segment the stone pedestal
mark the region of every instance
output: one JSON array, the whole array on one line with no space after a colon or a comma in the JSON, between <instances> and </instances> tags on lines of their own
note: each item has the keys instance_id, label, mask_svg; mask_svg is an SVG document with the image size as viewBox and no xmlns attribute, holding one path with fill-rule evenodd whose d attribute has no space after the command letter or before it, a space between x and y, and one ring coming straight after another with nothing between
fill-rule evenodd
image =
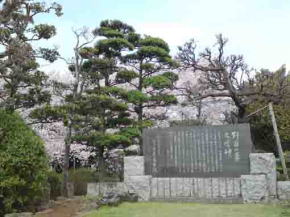
<instances>
[{"instance_id":1,"label":"stone pedestal","mask_svg":"<svg viewBox=\"0 0 290 217\"><path fill-rule=\"evenodd\" d=\"M265 174L266 176L267 181L267 185L269 192L269 196L276 197L277 195L277 180L276 165L276 161L275 157L273 153L262 153L264 154L258 153L253 153L255 154L250 154L250 173L253 174Z\"/></svg>"},{"instance_id":2,"label":"stone pedestal","mask_svg":"<svg viewBox=\"0 0 290 217\"><path fill-rule=\"evenodd\" d=\"M241 178L241 185L243 201L246 203L252 203L267 202L269 197L269 193L267 185L267 180L266 175L242 175Z\"/></svg>"},{"instance_id":3,"label":"stone pedestal","mask_svg":"<svg viewBox=\"0 0 290 217\"><path fill-rule=\"evenodd\" d=\"M132 156L128 157L124 157L124 184L128 190L129 192L138 194L139 198L139 200L144 201L146 201L150 200L151 180L152 176L145 176L144 161L144 157L142 156Z\"/></svg>"},{"instance_id":4,"label":"stone pedestal","mask_svg":"<svg viewBox=\"0 0 290 217\"><path fill-rule=\"evenodd\" d=\"M290 181L279 181L277 184L277 188L278 198L281 200L290 200Z\"/></svg>"},{"instance_id":5,"label":"stone pedestal","mask_svg":"<svg viewBox=\"0 0 290 217\"><path fill-rule=\"evenodd\" d=\"M142 201L149 201L150 199L150 194L151 178L153 177L149 176L127 176L127 177L124 181L124 183L130 193L135 193L139 196L139 200Z\"/></svg>"},{"instance_id":6,"label":"stone pedestal","mask_svg":"<svg viewBox=\"0 0 290 217\"><path fill-rule=\"evenodd\" d=\"M143 176L145 174L144 163L144 157L142 156L131 156L129 157L124 157L124 177L129 176Z\"/></svg>"}]
</instances>

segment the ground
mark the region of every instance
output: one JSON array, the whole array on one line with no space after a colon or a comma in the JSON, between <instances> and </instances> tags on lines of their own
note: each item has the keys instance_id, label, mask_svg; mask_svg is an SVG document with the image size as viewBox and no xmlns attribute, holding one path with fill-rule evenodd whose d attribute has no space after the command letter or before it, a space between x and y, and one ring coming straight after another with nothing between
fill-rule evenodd
<instances>
[{"instance_id":1,"label":"ground","mask_svg":"<svg viewBox=\"0 0 290 217\"><path fill-rule=\"evenodd\" d=\"M83 206L83 201L81 198L75 197L75 198L67 200L62 200L56 201L56 203L54 207L50 209L48 209L40 213L37 213L35 217L74 217L79 215L78 213L82 210Z\"/></svg>"},{"instance_id":2,"label":"ground","mask_svg":"<svg viewBox=\"0 0 290 217\"><path fill-rule=\"evenodd\" d=\"M152 202L148 203L125 203L117 207L104 207L98 210L85 215L85 217L290 217L290 208L283 207L278 205L261 205L253 204L249 205L239 204L206 204L184 203L163 203Z\"/></svg>"}]
</instances>

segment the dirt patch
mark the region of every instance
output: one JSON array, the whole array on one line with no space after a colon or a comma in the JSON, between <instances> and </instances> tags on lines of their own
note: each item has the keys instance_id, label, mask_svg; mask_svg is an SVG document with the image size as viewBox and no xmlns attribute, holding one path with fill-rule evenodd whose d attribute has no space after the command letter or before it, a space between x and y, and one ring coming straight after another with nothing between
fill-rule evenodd
<instances>
[{"instance_id":1,"label":"dirt patch","mask_svg":"<svg viewBox=\"0 0 290 217\"><path fill-rule=\"evenodd\" d=\"M35 216L38 217L74 217L78 216L78 213L82 210L83 206L83 200L82 200L79 198L76 198L72 199L56 201L55 205L53 208L45 210L42 212L36 214Z\"/></svg>"}]
</instances>

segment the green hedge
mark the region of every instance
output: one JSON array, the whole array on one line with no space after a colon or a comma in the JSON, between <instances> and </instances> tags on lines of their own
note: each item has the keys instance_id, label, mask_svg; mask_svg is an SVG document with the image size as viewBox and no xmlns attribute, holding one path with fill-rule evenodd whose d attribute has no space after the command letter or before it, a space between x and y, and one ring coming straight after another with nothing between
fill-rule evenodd
<instances>
[{"instance_id":1,"label":"green hedge","mask_svg":"<svg viewBox=\"0 0 290 217\"><path fill-rule=\"evenodd\" d=\"M7 212L32 210L37 206L42 199L47 189L47 168L48 163L43 142L24 122L18 114L14 113L7 113L6 111L0 110L0 207L0 216Z\"/></svg>"},{"instance_id":2,"label":"green hedge","mask_svg":"<svg viewBox=\"0 0 290 217\"><path fill-rule=\"evenodd\" d=\"M97 175L96 171L89 168L81 168L77 169L71 169L69 172L69 182L75 183L74 184L74 194L78 196L81 195L86 195L87 193L87 183L92 182L96 182L97 180Z\"/></svg>"},{"instance_id":3,"label":"green hedge","mask_svg":"<svg viewBox=\"0 0 290 217\"><path fill-rule=\"evenodd\" d=\"M50 189L50 199L52 200L56 200L57 198L58 197L62 195L62 185L63 175L54 171L49 171L48 176L48 182Z\"/></svg>"}]
</instances>

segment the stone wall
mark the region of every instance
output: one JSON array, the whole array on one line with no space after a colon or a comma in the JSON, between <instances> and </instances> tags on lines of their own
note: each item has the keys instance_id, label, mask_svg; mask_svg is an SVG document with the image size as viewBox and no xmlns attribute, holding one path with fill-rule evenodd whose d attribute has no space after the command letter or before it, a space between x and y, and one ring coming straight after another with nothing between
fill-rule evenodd
<instances>
[{"instance_id":1,"label":"stone wall","mask_svg":"<svg viewBox=\"0 0 290 217\"><path fill-rule=\"evenodd\" d=\"M269 192L269 196L276 197L277 193L277 182L276 163L276 159L273 153L262 153L264 154L253 153L254 154L250 154L250 173L254 175L259 174L264 174L267 182L267 187Z\"/></svg>"},{"instance_id":2,"label":"stone wall","mask_svg":"<svg viewBox=\"0 0 290 217\"><path fill-rule=\"evenodd\" d=\"M207 201L232 200L236 200L241 199L240 178L152 178L151 187L151 193L150 198L160 200L164 199L167 200L184 200L201 201L205 200Z\"/></svg>"},{"instance_id":3,"label":"stone wall","mask_svg":"<svg viewBox=\"0 0 290 217\"><path fill-rule=\"evenodd\" d=\"M99 196L103 195L107 193L114 192L120 193L127 192L128 190L124 184L123 182L105 182L101 183L88 183L87 188L87 195L90 196Z\"/></svg>"},{"instance_id":4,"label":"stone wall","mask_svg":"<svg viewBox=\"0 0 290 217\"><path fill-rule=\"evenodd\" d=\"M109 192L127 192L138 193L140 201L157 200L182 200L205 201L209 201L213 200L218 202L243 200L244 203L254 203L267 202L274 198L278 198L282 200L290 200L290 181L280 182L277 185L276 164L276 160L274 155L270 153L252 153L249 158L250 174L243 175L239 178L158 178L146 175L144 171L144 157L140 156L124 157L124 182L114 183L92 183L88 184L88 195L97 196Z\"/></svg>"},{"instance_id":5,"label":"stone wall","mask_svg":"<svg viewBox=\"0 0 290 217\"><path fill-rule=\"evenodd\" d=\"M246 174L241 176L241 182L242 196L245 203L253 203L268 202L270 199L277 198L277 185L276 164L276 160L274 154L270 153L253 153L249 155L250 159L250 174Z\"/></svg>"},{"instance_id":6,"label":"stone wall","mask_svg":"<svg viewBox=\"0 0 290 217\"><path fill-rule=\"evenodd\" d=\"M279 181L277 184L277 190L278 198L281 200L290 200L290 181Z\"/></svg>"},{"instance_id":7,"label":"stone wall","mask_svg":"<svg viewBox=\"0 0 290 217\"><path fill-rule=\"evenodd\" d=\"M120 193L125 192L136 193L139 197L139 201L146 201L150 200L150 196L151 176L144 176L144 157L140 156L131 156L124 158L124 182L112 183L89 183L87 189L88 195L93 196L97 196L102 195L106 193L112 192L116 192Z\"/></svg>"}]
</instances>

